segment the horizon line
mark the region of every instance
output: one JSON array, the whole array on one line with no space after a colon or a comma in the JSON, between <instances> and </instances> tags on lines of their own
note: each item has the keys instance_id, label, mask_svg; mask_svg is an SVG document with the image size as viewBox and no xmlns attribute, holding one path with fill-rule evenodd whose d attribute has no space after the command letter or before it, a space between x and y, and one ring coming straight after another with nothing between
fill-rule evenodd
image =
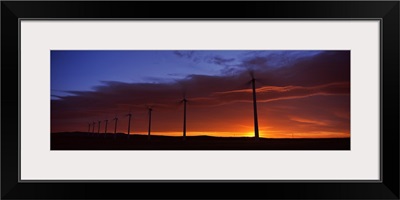
<instances>
[{"instance_id":1,"label":"horizon line","mask_svg":"<svg viewBox=\"0 0 400 200\"><path fill-rule=\"evenodd\" d=\"M351 137L302 137L264 137L260 136L259 138L266 139L350 139ZM246 135L238 136L221 136L203 135L186 135L186 137L205 137L224 138L255 138L255 136L244 136ZM51 132L51 134L64 133L83 133L88 134L86 133L94 134L103 135L106 133L100 133L94 132L96 133L84 131L65 131L63 132ZM171 135L163 135L156 134L150 136L170 137L174 137L178 138L179 137L184 137L181 135L175 135L177 136ZM130 136L143 136L148 137L147 133L131 133ZM122 132L118 132L115 134L124 135L129 135L126 133ZM107 134L114 135L115 133L108 132Z\"/></svg>"}]
</instances>

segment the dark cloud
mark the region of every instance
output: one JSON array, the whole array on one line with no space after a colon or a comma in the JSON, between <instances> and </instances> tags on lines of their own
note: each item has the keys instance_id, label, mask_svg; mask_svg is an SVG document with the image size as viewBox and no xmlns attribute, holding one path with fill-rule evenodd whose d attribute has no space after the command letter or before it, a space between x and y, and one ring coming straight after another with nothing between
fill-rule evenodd
<instances>
[{"instance_id":1,"label":"dark cloud","mask_svg":"<svg viewBox=\"0 0 400 200\"><path fill-rule=\"evenodd\" d=\"M291 51L251 51L245 54L243 59L242 66L248 68L272 68L289 66L297 62L299 62L303 59L308 59L325 52L321 51L301 51L293 50Z\"/></svg>"},{"instance_id":2,"label":"dark cloud","mask_svg":"<svg viewBox=\"0 0 400 200\"><path fill-rule=\"evenodd\" d=\"M257 102L264 102L275 101L285 99L292 99L301 98L318 95L350 95L350 82L342 82L340 83L334 83L309 87L297 86L286 86L282 87L276 86L267 86L261 87L257 89ZM241 89L243 90L238 90L216 93L216 97L220 98L221 102L240 101L253 101L249 98L252 93L252 89Z\"/></svg>"},{"instance_id":3,"label":"dark cloud","mask_svg":"<svg viewBox=\"0 0 400 200\"><path fill-rule=\"evenodd\" d=\"M235 60L235 58L224 58L220 56L208 56L205 58L205 62L218 65L226 67L231 66L232 64Z\"/></svg>"},{"instance_id":4,"label":"dark cloud","mask_svg":"<svg viewBox=\"0 0 400 200\"><path fill-rule=\"evenodd\" d=\"M268 57L261 57L257 56L255 57L250 58L252 59L247 59L243 61L242 66L245 66L246 68L255 69L262 69L264 70L269 67L268 64Z\"/></svg>"},{"instance_id":5,"label":"dark cloud","mask_svg":"<svg viewBox=\"0 0 400 200\"><path fill-rule=\"evenodd\" d=\"M189 60L194 63L198 65L205 64L212 64L223 68L221 69L224 70L227 68L237 67L239 63L235 63L236 59L237 58L225 58L221 56L208 53L207 52L209 51L174 51L174 54L179 57L182 58Z\"/></svg>"},{"instance_id":6,"label":"dark cloud","mask_svg":"<svg viewBox=\"0 0 400 200\"><path fill-rule=\"evenodd\" d=\"M200 60L200 58L195 55L195 51L190 51L184 50L186 51L174 51L173 53L177 56L181 58L183 58L193 61L193 62L198 63Z\"/></svg>"},{"instance_id":7,"label":"dark cloud","mask_svg":"<svg viewBox=\"0 0 400 200\"><path fill-rule=\"evenodd\" d=\"M174 51L174 54L178 56L178 57L189 58L189 59L193 57L194 51Z\"/></svg>"}]
</instances>

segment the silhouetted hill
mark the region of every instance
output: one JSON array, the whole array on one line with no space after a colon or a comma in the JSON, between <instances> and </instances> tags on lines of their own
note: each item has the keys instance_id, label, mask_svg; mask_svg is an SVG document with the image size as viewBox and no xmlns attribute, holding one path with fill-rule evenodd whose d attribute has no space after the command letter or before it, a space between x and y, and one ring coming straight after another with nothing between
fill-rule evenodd
<instances>
[{"instance_id":1,"label":"silhouetted hill","mask_svg":"<svg viewBox=\"0 0 400 200\"><path fill-rule=\"evenodd\" d=\"M201 136L187 136L185 142L181 136L151 136L150 141L147 135L130 135L129 137L125 134L120 133L116 134L95 134L83 132L61 132L61 133L51 133L51 150L350 150L350 138L318 139L271 139L261 138L256 142L254 138L248 137L223 137Z\"/></svg>"}]
</instances>

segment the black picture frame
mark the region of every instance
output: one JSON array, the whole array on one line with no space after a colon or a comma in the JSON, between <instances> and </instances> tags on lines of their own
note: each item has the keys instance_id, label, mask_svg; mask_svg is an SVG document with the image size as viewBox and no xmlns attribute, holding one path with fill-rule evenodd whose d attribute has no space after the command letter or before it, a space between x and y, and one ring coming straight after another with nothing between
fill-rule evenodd
<instances>
[{"instance_id":1,"label":"black picture frame","mask_svg":"<svg viewBox=\"0 0 400 200\"><path fill-rule=\"evenodd\" d=\"M256 1L252 2L228 1L215 2L207 1L198 2L180 1L171 2L165 1L155 2L121 1L1 1L1 77L2 103L1 150L1 199L8 199L161 199L322 199L399 199L399 13L400 3L396 1L355 1L351 2L341 1ZM334 182L304 181L295 182L277 181L273 182L259 181L187 181L110 182L19 182L18 162L20 149L18 138L20 108L19 79L19 23L21 18L26 19L127 19L199 19L211 20L216 19L331 19L341 20L354 19L381 19L381 123L382 138L381 181ZM155 192L148 192L150 187Z\"/></svg>"}]
</instances>

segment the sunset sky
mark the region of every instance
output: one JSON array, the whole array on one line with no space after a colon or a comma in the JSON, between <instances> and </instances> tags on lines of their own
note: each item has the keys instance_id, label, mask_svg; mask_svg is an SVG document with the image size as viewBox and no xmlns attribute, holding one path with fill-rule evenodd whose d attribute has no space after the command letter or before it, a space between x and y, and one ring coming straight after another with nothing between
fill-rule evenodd
<instances>
[{"instance_id":1,"label":"sunset sky","mask_svg":"<svg viewBox=\"0 0 400 200\"><path fill-rule=\"evenodd\" d=\"M187 102L187 136L196 135L227 136L227 137L254 136L252 93L250 80L253 73L256 80L258 115L260 137L273 138L325 138L350 137L350 51L249 51L227 50L210 51L206 50L189 51L147 50L117 51L113 50L101 51L70 51L52 50L51 55L51 132L78 131L88 131L88 123L102 121L100 132L104 133L104 120L108 119L108 133L114 132L114 117L118 116L118 132L127 132L128 120L127 113L132 112L131 134L147 134L148 120L147 106L152 106L152 135L182 135L183 119L183 105L181 101L186 94Z\"/></svg>"}]
</instances>

